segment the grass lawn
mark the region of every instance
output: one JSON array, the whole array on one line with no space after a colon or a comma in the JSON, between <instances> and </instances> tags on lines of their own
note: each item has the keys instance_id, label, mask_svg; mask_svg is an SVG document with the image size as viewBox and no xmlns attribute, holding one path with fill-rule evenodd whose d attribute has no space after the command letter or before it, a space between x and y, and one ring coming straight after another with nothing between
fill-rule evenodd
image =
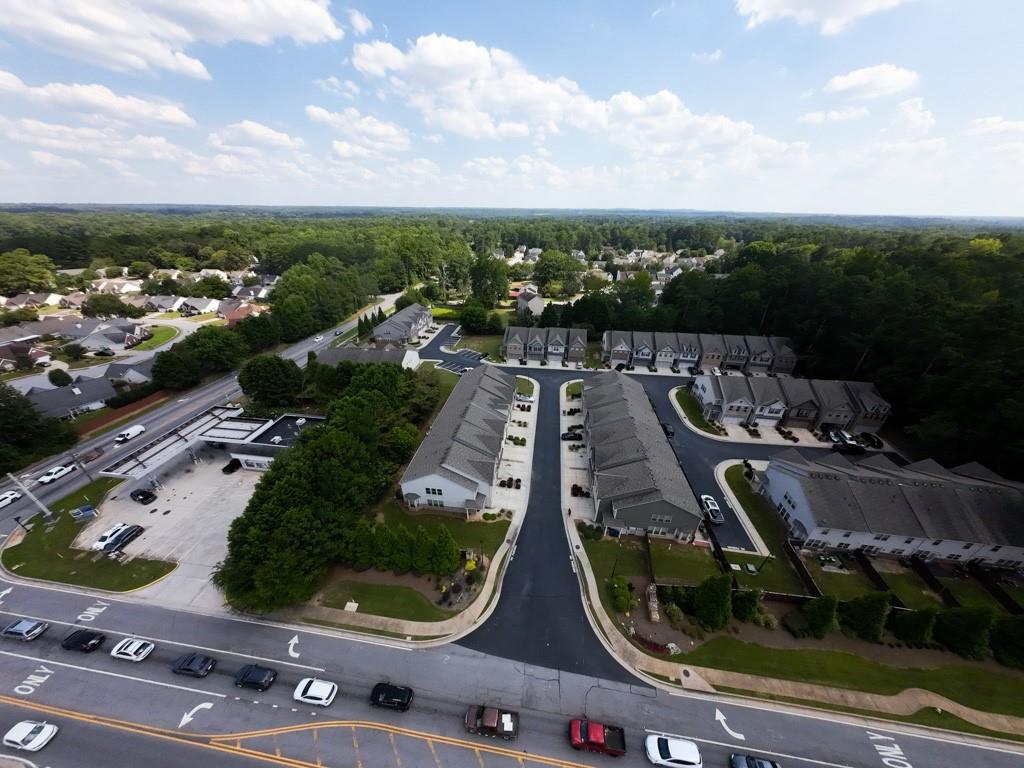
<instances>
[{"instance_id":1,"label":"grass lawn","mask_svg":"<svg viewBox=\"0 0 1024 768\"><path fill-rule=\"evenodd\" d=\"M137 558L123 564L89 551L72 549L71 545L83 524L73 521L67 511L88 503L97 504L106 492L122 481L109 478L100 478L50 506L57 514L57 522L51 529L43 525L40 517L33 518L35 522L30 531L18 545L6 549L2 555L4 567L21 576L121 592L141 587L167 574L175 567L175 563Z\"/></svg>"},{"instance_id":2,"label":"grass lawn","mask_svg":"<svg viewBox=\"0 0 1024 768\"><path fill-rule=\"evenodd\" d=\"M456 349L471 349L479 352L486 353L489 358L493 360L501 360L500 349L503 337L497 334L491 335L471 335L463 336Z\"/></svg>"},{"instance_id":3,"label":"grass lawn","mask_svg":"<svg viewBox=\"0 0 1024 768\"><path fill-rule=\"evenodd\" d=\"M217 311L203 313L187 317L186 319L195 323L199 323L217 318Z\"/></svg>"},{"instance_id":4,"label":"grass lawn","mask_svg":"<svg viewBox=\"0 0 1024 768\"><path fill-rule=\"evenodd\" d=\"M71 420L71 424L77 427L85 427L92 422L96 421L107 416L111 413L112 409L105 406L98 409L81 414Z\"/></svg>"},{"instance_id":5,"label":"grass lawn","mask_svg":"<svg viewBox=\"0 0 1024 768\"><path fill-rule=\"evenodd\" d=\"M412 531L422 525L429 533L439 527L447 527L460 548L466 548L478 551L482 548L487 555L492 557L505 539L510 523L506 520L492 522L466 521L453 516L420 514L415 515L409 514L397 500L389 498L378 505L374 512L378 519L382 516L385 523L391 528L402 524Z\"/></svg>"},{"instance_id":6,"label":"grass lawn","mask_svg":"<svg viewBox=\"0 0 1024 768\"><path fill-rule=\"evenodd\" d=\"M333 608L343 609L346 603L352 600L359 604L359 612L394 618L415 621L441 621L451 617L453 613L439 609L418 591L406 586L360 583L353 581L340 581L328 587L323 596L323 604Z\"/></svg>"},{"instance_id":7,"label":"grass lawn","mask_svg":"<svg viewBox=\"0 0 1024 768\"><path fill-rule=\"evenodd\" d=\"M914 687L930 690L973 708L1024 717L1024 698L1020 694L1024 681L1024 675L1007 670L997 673L956 663L932 669L901 668L880 664L849 653L814 649L785 650L746 643L731 637L716 637L686 655L684 662L761 676L792 680L889 695Z\"/></svg>"},{"instance_id":8,"label":"grass lawn","mask_svg":"<svg viewBox=\"0 0 1024 768\"><path fill-rule=\"evenodd\" d=\"M743 465L736 465L726 470L725 475L728 484L774 557L761 568L762 556L727 553L729 562L743 566L750 562L760 569L758 574L749 574L745 570L735 573L740 585L746 587L759 587L773 591L801 594L805 592L803 583L785 555L783 545L787 535L784 523L768 501L753 490L744 475Z\"/></svg>"},{"instance_id":9,"label":"grass lawn","mask_svg":"<svg viewBox=\"0 0 1024 768\"><path fill-rule=\"evenodd\" d=\"M853 599L876 590L873 585L861 571L855 567L851 567L844 573L826 572L813 556L809 556L802 558L804 563L810 571L813 578L825 594L830 594L842 601Z\"/></svg>"},{"instance_id":10,"label":"grass lawn","mask_svg":"<svg viewBox=\"0 0 1024 768\"><path fill-rule=\"evenodd\" d=\"M166 319L177 319L182 317L181 313L177 311L171 311L154 315L155 318Z\"/></svg>"},{"instance_id":11,"label":"grass lawn","mask_svg":"<svg viewBox=\"0 0 1024 768\"><path fill-rule=\"evenodd\" d=\"M144 408L137 410L98 428L84 433L80 433L80 437L87 434L91 437L104 434L119 428L129 422L133 422L142 416L151 411L164 406L169 398L165 397L155 401Z\"/></svg>"},{"instance_id":12,"label":"grass lawn","mask_svg":"<svg viewBox=\"0 0 1024 768\"><path fill-rule=\"evenodd\" d=\"M671 584L696 585L708 577L722 573L709 549L677 542L671 542L652 540L651 549L652 565L656 580L659 584L666 583Z\"/></svg>"},{"instance_id":13,"label":"grass lawn","mask_svg":"<svg viewBox=\"0 0 1024 768\"><path fill-rule=\"evenodd\" d=\"M439 407L446 401L451 392L459 381L459 375L446 370L436 368L436 362L425 362L418 368L421 370L435 370L441 382L441 399L439 403Z\"/></svg>"},{"instance_id":14,"label":"grass lawn","mask_svg":"<svg viewBox=\"0 0 1024 768\"><path fill-rule=\"evenodd\" d=\"M32 367L27 369L8 371L0 374L0 381L6 381L38 373L44 373L45 369Z\"/></svg>"},{"instance_id":15,"label":"grass lawn","mask_svg":"<svg viewBox=\"0 0 1024 768\"><path fill-rule=\"evenodd\" d=\"M133 351L147 351L152 350L168 342L179 334L179 330L173 326L154 326L150 328L152 336L144 341L133 347Z\"/></svg>"},{"instance_id":16,"label":"grass lawn","mask_svg":"<svg viewBox=\"0 0 1024 768\"><path fill-rule=\"evenodd\" d=\"M599 369L603 368L601 342L597 341L588 341L586 350L585 367L593 369Z\"/></svg>"},{"instance_id":17,"label":"grass lawn","mask_svg":"<svg viewBox=\"0 0 1024 768\"><path fill-rule=\"evenodd\" d=\"M982 585L973 578L967 579L939 577L939 581L949 589L961 604L966 607L993 607L998 613L1006 612L996 600Z\"/></svg>"},{"instance_id":18,"label":"grass lawn","mask_svg":"<svg viewBox=\"0 0 1024 768\"><path fill-rule=\"evenodd\" d=\"M603 590L605 582L614 575L628 578L641 578L649 575L643 543L638 540L602 540L600 541L583 541L584 548L599 584Z\"/></svg>"},{"instance_id":19,"label":"grass lawn","mask_svg":"<svg viewBox=\"0 0 1024 768\"><path fill-rule=\"evenodd\" d=\"M566 396L570 398L575 397L579 397L582 395L583 387L583 381L573 381L568 384L566 388Z\"/></svg>"},{"instance_id":20,"label":"grass lawn","mask_svg":"<svg viewBox=\"0 0 1024 768\"><path fill-rule=\"evenodd\" d=\"M451 307L435 306L432 309L432 317L436 320L447 322L458 322L459 316L459 309Z\"/></svg>"},{"instance_id":21,"label":"grass lawn","mask_svg":"<svg viewBox=\"0 0 1024 768\"><path fill-rule=\"evenodd\" d=\"M534 386L533 382L524 377L518 377L517 375L516 380L517 393L519 394L531 396L534 392Z\"/></svg>"},{"instance_id":22,"label":"grass lawn","mask_svg":"<svg viewBox=\"0 0 1024 768\"><path fill-rule=\"evenodd\" d=\"M930 608L940 608L944 606L938 595L931 591L925 583L915 572L909 570L899 574L883 573L883 577L890 588L903 602L909 608L919 610Z\"/></svg>"},{"instance_id":23,"label":"grass lawn","mask_svg":"<svg viewBox=\"0 0 1024 768\"><path fill-rule=\"evenodd\" d=\"M680 388L676 393L676 398L688 420L696 427L701 430L713 434L719 434L704 418L700 404L685 388Z\"/></svg>"}]
</instances>

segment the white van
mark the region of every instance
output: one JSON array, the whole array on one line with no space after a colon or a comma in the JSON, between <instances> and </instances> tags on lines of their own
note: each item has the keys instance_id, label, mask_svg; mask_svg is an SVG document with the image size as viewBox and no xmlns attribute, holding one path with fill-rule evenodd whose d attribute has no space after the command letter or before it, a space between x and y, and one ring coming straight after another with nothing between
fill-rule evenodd
<instances>
[{"instance_id":1,"label":"white van","mask_svg":"<svg viewBox=\"0 0 1024 768\"><path fill-rule=\"evenodd\" d=\"M146 432L146 427L139 425L134 425L118 433L115 439L115 443L121 444L130 440Z\"/></svg>"}]
</instances>

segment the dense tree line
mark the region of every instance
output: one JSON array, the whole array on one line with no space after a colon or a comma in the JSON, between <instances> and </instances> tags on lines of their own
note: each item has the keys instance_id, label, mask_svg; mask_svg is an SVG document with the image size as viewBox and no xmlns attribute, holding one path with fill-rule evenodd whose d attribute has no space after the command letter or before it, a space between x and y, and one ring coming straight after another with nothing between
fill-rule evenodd
<instances>
[{"instance_id":1,"label":"dense tree line","mask_svg":"<svg viewBox=\"0 0 1024 768\"><path fill-rule=\"evenodd\" d=\"M435 372L412 372L390 364L342 364L336 369L312 362L309 383L329 405L327 425L304 429L297 444L280 454L259 482L245 512L232 523L228 538L228 553L215 578L231 604L243 610L265 611L310 598L330 565L335 563L437 574L449 573L458 565L450 539L375 527L365 514L392 484L398 468L411 457L418 441L419 428L433 411L441 392Z\"/></svg>"},{"instance_id":2,"label":"dense tree line","mask_svg":"<svg viewBox=\"0 0 1024 768\"><path fill-rule=\"evenodd\" d=\"M39 459L64 450L75 444L77 436L70 423L40 415L27 398L5 383L0 383L0 475L17 470Z\"/></svg>"}]
</instances>

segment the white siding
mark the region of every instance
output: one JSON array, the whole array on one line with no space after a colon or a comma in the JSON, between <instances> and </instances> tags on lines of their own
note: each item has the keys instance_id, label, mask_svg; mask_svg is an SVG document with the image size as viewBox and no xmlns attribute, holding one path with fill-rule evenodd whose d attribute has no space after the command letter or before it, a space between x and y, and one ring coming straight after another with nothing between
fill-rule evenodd
<instances>
[{"instance_id":1,"label":"white siding","mask_svg":"<svg viewBox=\"0 0 1024 768\"><path fill-rule=\"evenodd\" d=\"M401 488L403 495L415 494L419 496L414 505L418 507L438 506L454 508L462 508L474 501L478 491L486 495L485 505L490 503L490 485L478 487L468 487L476 485L467 479L465 487L448 479L433 474L402 483ZM431 489L441 493L428 493L426 489ZM428 501L435 501L439 503L431 505Z\"/></svg>"}]
</instances>

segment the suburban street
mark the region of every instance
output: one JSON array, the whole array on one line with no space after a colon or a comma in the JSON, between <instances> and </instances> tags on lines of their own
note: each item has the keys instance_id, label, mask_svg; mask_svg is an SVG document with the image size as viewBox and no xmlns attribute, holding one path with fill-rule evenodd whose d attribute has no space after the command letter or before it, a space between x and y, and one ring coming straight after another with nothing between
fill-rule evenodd
<instances>
[{"instance_id":1,"label":"suburban street","mask_svg":"<svg viewBox=\"0 0 1024 768\"><path fill-rule=\"evenodd\" d=\"M566 546L559 497L558 385L581 372L532 368L527 372L540 383L541 426L536 437L530 507L502 586L499 602L487 622L455 643L411 649L388 640L242 617L175 612L130 596L92 596L73 589L0 579L0 622L23 616L50 622L50 629L35 642L0 644L0 704L6 724L22 718L45 719L63 729L36 765L89 767L125 764L235 766L264 762L277 765L464 768L536 763L562 766L594 764L605 759L572 752L565 739L566 719L582 715L626 727L629 752L623 764L644 765L643 738L647 731L680 735L699 742L707 766L724 766L733 750L772 757L784 764L839 768L952 768L967 765L1000 768L1020 765L1022 751L951 734L878 725L854 717L794 710L785 705L662 691L638 680L609 655L589 624ZM666 397L679 378L641 376L661 419L677 426L673 444L696 494L717 491L712 467L725 458L760 457L774 450L764 446L738 447L702 438L681 425ZM499 704L521 712L522 736L512 745L466 736L460 718L468 703ZM140 419L154 434L213 404L230 400L238 390L233 376L225 376ZM417 691L413 709L404 714L369 709L367 693L380 679L411 686ZM291 700L296 683L311 675L338 682L341 692L331 708L321 711ZM250 661L278 670L277 683L266 693L236 689L232 675ZM217 669L204 680L171 674L171 662L187 650L198 650L218 659ZM113 659L107 654L115 641L130 634L149 639L158 645L151 657L138 665ZM104 649L88 655L61 650L60 639L79 626L106 633ZM475 363L439 350L455 330L449 326L419 353L423 358ZM303 363L308 351L331 342L329 331L322 342L304 341L288 349L287 356ZM84 479L74 476L65 486L46 490L52 496L62 495Z\"/></svg>"}]
</instances>

